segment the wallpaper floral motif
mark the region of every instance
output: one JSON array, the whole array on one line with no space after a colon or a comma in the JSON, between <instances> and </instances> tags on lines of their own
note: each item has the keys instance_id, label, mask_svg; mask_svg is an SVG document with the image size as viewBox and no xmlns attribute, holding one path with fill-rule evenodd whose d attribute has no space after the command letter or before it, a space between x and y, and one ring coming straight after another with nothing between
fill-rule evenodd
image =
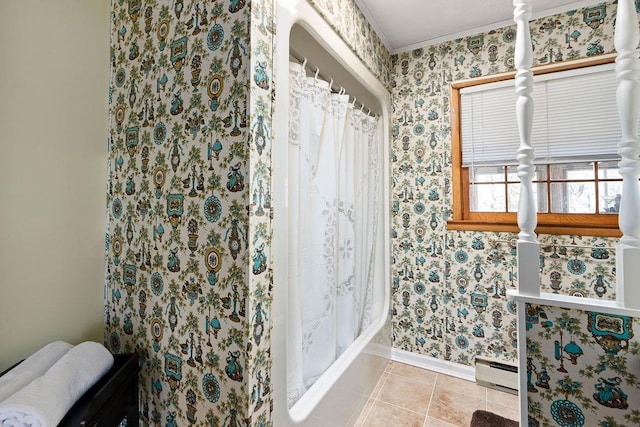
<instances>
[{"instance_id":1,"label":"wallpaper floral motif","mask_svg":"<svg viewBox=\"0 0 640 427\"><path fill-rule=\"evenodd\" d=\"M246 347L249 379L246 390L250 397L249 408L250 420L248 425L257 426L271 425L271 415L273 408L273 397L270 379L272 370L271 345L271 312L273 277L271 262L272 221L271 198L271 150L274 139L273 124L274 79L275 31L275 0L252 0L251 4L250 57L251 57L249 90L250 112L249 139L249 189L248 200L249 230L250 239L247 244L249 249L248 288L248 305L247 320L249 329Z\"/></svg>"},{"instance_id":2,"label":"wallpaper floral motif","mask_svg":"<svg viewBox=\"0 0 640 427\"><path fill-rule=\"evenodd\" d=\"M273 1L229 0L213 2L198 0L113 0L112 7L109 174L107 201L108 213L105 342L114 353L137 351L141 367L141 422L145 425L268 425L271 407L269 335L271 272L268 267L271 232L270 217L270 169L273 38Z\"/></svg>"},{"instance_id":3,"label":"wallpaper floral motif","mask_svg":"<svg viewBox=\"0 0 640 427\"><path fill-rule=\"evenodd\" d=\"M171 0L113 0L111 60L107 259L105 341L113 353L136 351L140 356L142 419L144 424L269 425L272 400L270 379L271 259L271 165L274 31L273 0ZM446 231L446 221L450 216L450 143L448 83L454 80L496 73L512 69L514 29L510 27L404 53L388 62L388 53L351 1L331 2L316 0L314 4L383 81L394 87L394 145L392 154L394 346L438 358L471 364L476 353L515 359L515 308L506 299L505 290L514 286L515 255L510 243L514 234ZM548 291L614 298L614 240L573 236L539 236L543 243L542 276ZM612 52L615 3L607 3L532 21L536 63L554 62Z\"/></svg>"},{"instance_id":4,"label":"wallpaper floral motif","mask_svg":"<svg viewBox=\"0 0 640 427\"><path fill-rule=\"evenodd\" d=\"M114 353L137 351L141 366L142 424L253 425L271 425L272 406L270 336L272 274L271 263L271 156L273 103L274 0L230 0L211 2L200 0L113 0L110 101L110 125L106 299L105 316L105 341ZM338 21L350 30L341 34L355 51L362 53L372 70L389 85L390 55L353 3L347 2L349 22ZM359 31L351 33L355 22Z\"/></svg>"},{"instance_id":5,"label":"wallpaper floral motif","mask_svg":"<svg viewBox=\"0 0 640 427\"><path fill-rule=\"evenodd\" d=\"M518 236L508 233L462 232L447 230L446 222L451 216L451 143L449 82L513 70L515 25L403 53L393 57L393 93L392 204L392 291L394 347L472 366L475 355L484 355L512 362L517 359L515 303L507 301L506 290L516 287L516 257L512 241ZM543 235L538 237L541 243L541 277L545 291L615 300L615 257L612 248L617 239ZM610 2L538 19L530 23L536 66L613 52L613 26L617 4Z\"/></svg>"},{"instance_id":6,"label":"wallpaper floral motif","mask_svg":"<svg viewBox=\"0 0 640 427\"><path fill-rule=\"evenodd\" d=\"M391 73L392 67L391 54L353 0L309 0L309 1L368 67L379 80L391 91Z\"/></svg>"},{"instance_id":7,"label":"wallpaper floral motif","mask_svg":"<svg viewBox=\"0 0 640 427\"><path fill-rule=\"evenodd\" d=\"M640 367L635 363L629 363L640 354L640 343L637 337L638 320L627 316L535 305L526 305L527 347L527 390L529 413L528 426L552 426L574 427L586 425L593 426L635 426L640 424Z\"/></svg>"}]
</instances>

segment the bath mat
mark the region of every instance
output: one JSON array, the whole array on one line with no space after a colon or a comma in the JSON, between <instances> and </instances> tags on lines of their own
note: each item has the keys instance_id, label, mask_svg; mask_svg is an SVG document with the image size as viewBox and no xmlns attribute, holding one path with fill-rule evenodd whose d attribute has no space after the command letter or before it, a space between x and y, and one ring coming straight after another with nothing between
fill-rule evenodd
<instances>
[{"instance_id":1,"label":"bath mat","mask_svg":"<svg viewBox=\"0 0 640 427\"><path fill-rule=\"evenodd\" d=\"M481 410L477 410L473 413L471 422L470 427L518 427L519 423L515 421L508 419L496 414L487 411Z\"/></svg>"}]
</instances>

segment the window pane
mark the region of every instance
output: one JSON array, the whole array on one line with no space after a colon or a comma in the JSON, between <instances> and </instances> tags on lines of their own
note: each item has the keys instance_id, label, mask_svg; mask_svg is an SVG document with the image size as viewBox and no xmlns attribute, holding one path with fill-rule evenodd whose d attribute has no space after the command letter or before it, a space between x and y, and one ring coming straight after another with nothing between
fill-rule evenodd
<instances>
[{"instance_id":1,"label":"window pane","mask_svg":"<svg viewBox=\"0 0 640 427\"><path fill-rule=\"evenodd\" d=\"M520 189L521 185L519 184L508 184L508 212L517 212L518 210L519 203Z\"/></svg>"},{"instance_id":2,"label":"window pane","mask_svg":"<svg viewBox=\"0 0 640 427\"><path fill-rule=\"evenodd\" d=\"M622 190L622 181L616 181L612 182L606 181L599 183L600 209L600 213L615 213L619 212L620 201L620 197Z\"/></svg>"},{"instance_id":3,"label":"window pane","mask_svg":"<svg viewBox=\"0 0 640 427\"><path fill-rule=\"evenodd\" d=\"M593 163L569 163L565 164L553 164L550 166L551 180L573 180L594 179L594 168Z\"/></svg>"},{"instance_id":4,"label":"window pane","mask_svg":"<svg viewBox=\"0 0 640 427\"><path fill-rule=\"evenodd\" d=\"M595 213L595 182L570 182L568 183L551 183L551 189L552 195L551 200L552 204L551 209L552 213Z\"/></svg>"},{"instance_id":5,"label":"window pane","mask_svg":"<svg viewBox=\"0 0 640 427\"><path fill-rule=\"evenodd\" d=\"M598 179L622 179L622 177L619 173L618 168L618 161L612 161L610 162L600 162L598 169Z\"/></svg>"},{"instance_id":6,"label":"window pane","mask_svg":"<svg viewBox=\"0 0 640 427\"><path fill-rule=\"evenodd\" d=\"M547 199L547 187L545 183L533 185L534 196L537 201L537 212L544 213L548 212ZM508 184L508 212L518 212L520 189L520 183L516 184Z\"/></svg>"},{"instance_id":7,"label":"window pane","mask_svg":"<svg viewBox=\"0 0 640 427\"><path fill-rule=\"evenodd\" d=\"M506 201L505 200L505 189L504 184L470 184L470 210L474 212L505 212Z\"/></svg>"},{"instance_id":8,"label":"window pane","mask_svg":"<svg viewBox=\"0 0 640 427\"><path fill-rule=\"evenodd\" d=\"M475 183L486 182L504 182L504 166L483 166L481 167L470 167L470 181Z\"/></svg>"},{"instance_id":9,"label":"window pane","mask_svg":"<svg viewBox=\"0 0 640 427\"><path fill-rule=\"evenodd\" d=\"M535 174L533 180L536 181L542 181L546 180L546 165L535 165L536 169L535 170ZM517 173L517 166L508 166L507 173L508 171L508 180L511 182L520 182Z\"/></svg>"}]
</instances>

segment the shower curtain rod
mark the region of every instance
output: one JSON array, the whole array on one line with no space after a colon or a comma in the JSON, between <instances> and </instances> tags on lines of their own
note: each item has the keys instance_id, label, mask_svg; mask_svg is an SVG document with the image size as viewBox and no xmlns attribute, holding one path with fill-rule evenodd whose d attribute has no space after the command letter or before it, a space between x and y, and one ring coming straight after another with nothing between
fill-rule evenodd
<instances>
[{"instance_id":1,"label":"shower curtain rod","mask_svg":"<svg viewBox=\"0 0 640 427\"><path fill-rule=\"evenodd\" d=\"M306 69L313 73L314 76L328 82L330 86L331 92L346 94L351 98L352 97L354 101L353 102L354 108L359 108L363 113L366 112L370 116L377 118L377 114L372 113L369 107L365 106L362 102L358 101L356 97L346 93L346 89L342 86L338 87L333 84L334 80L331 78L328 79L320 73L319 67L311 64L304 56L301 56L291 50L290 49L289 55L298 62Z\"/></svg>"}]
</instances>

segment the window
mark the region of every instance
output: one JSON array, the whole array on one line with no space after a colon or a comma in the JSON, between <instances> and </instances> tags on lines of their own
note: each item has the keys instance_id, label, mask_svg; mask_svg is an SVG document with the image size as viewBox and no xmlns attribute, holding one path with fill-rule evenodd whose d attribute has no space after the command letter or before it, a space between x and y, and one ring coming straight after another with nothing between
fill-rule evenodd
<instances>
[{"instance_id":1,"label":"window","mask_svg":"<svg viewBox=\"0 0 640 427\"><path fill-rule=\"evenodd\" d=\"M534 190L537 200L537 211L541 213L582 214L609 214L618 212L622 187L622 178L618 173L617 162L582 162L538 165L534 179ZM474 212L517 212L519 198L520 182L517 176L517 166L480 166L471 169L472 177L469 184L469 211Z\"/></svg>"},{"instance_id":2,"label":"window","mask_svg":"<svg viewBox=\"0 0 640 427\"><path fill-rule=\"evenodd\" d=\"M621 137L615 97L617 85L612 55L592 59L558 65L534 68L534 117L531 141L536 154L534 184L538 214L538 233L620 236L617 216L623 179L618 172L617 144ZM452 117L453 217L448 224L449 229L484 231L518 231L517 218L520 184L517 174L517 152L519 141L515 111L514 72L458 82L452 85Z\"/></svg>"}]
</instances>

